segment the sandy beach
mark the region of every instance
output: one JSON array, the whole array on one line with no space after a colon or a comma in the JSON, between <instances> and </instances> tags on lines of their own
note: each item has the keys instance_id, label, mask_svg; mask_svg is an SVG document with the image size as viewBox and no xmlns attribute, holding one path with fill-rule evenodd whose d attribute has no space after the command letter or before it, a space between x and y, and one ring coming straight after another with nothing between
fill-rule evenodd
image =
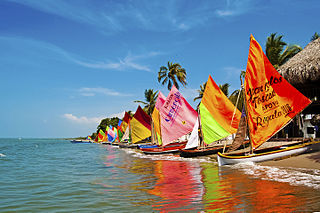
<instances>
[{"instance_id":1,"label":"sandy beach","mask_svg":"<svg viewBox=\"0 0 320 213\"><path fill-rule=\"evenodd\" d=\"M316 150L312 152L307 153L280 159L277 159L270 161L261 162L258 164L267 166L288 167L300 168L313 169L319 169L320 171L320 144L316 146ZM279 140L281 141L269 141L261 145L258 149L263 149L268 147L272 147L282 145L287 145L298 142L298 140L287 141L283 141ZM241 150L234 151L233 153L241 152L245 151L249 151L249 147L246 148Z\"/></svg>"},{"instance_id":2,"label":"sandy beach","mask_svg":"<svg viewBox=\"0 0 320 213\"><path fill-rule=\"evenodd\" d=\"M296 156L294 156L284 159L269 161L259 163L259 164L269 166L291 167L298 168L317 169L319 169L320 171L320 151L318 151L316 152L303 154Z\"/></svg>"}]
</instances>

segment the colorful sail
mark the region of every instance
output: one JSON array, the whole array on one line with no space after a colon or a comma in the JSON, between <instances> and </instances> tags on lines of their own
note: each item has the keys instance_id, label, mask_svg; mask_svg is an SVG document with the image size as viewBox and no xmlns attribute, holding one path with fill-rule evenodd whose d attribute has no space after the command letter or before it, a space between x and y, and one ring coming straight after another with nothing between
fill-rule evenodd
<instances>
[{"instance_id":1,"label":"colorful sail","mask_svg":"<svg viewBox=\"0 0 320 213\"><path fill-rule=\"evenodd\" d=\"M104 130L103 132L100 128L98 135L98 141L96 142L101 142L102 140L105 136Z\"/></svg>"},{"instance_id":2,"label":"colorful sail","mask_svg":"<svg viewBox=\"0 0 320 213\"><path fill-rule=\"evenodd\" d=\"M108 141L110 142L114 142L116 138L116 132L114 131L114 127L112 126L110 126L108 130L108 135L107 133L108 137Z\"/></svg>"},{"instance_id":3,"label":"colorful sail","mask_svg":"<svg viewBox=\"0 0 320 213\"><path fill-rule=\"evenodd\" d=\"M121 131L120 126L121 128L122 121L123 120L119 119L118 124L116 130L117 134L116 141L118 141L118 143L121 139L124 133L125 132Z\"/></svg>"},{"instance_id":4,"label":"colorful sail","mask_svg":"<svg viewBox=\"0 0 320 213\"><path fill-rule=\"evenodd\" d=\"M198 134L199 126L199 122L198 117L197 119L194 126L188 141L185 147L185 149L189 149L197 147L199 144L199 132Z\"/></svg>"},{"instance_id":5,"label":"colorful sail","mask_svg":"<svg viewBox=\"0 0 320 213\"><path fill-rule=\"evenodd\" d=\"M129 137L130 133L128 132L130 132L130 128L129 127L131 126L128 125L121 139L119 140L122 142L129 141Z\"/></svg>"},{"instance_id":6,"label":"colorful sail","mask_svg":"<svg viewBox=\"0 0 320 213\"><path fill-rule=\"evenodd\" d=\"M105 134L102 140L100 141L103 142L107 142L108 140L108 132L109 126L107 126L105 132Z\"/></svg>"},{"instance_id":7,"label":"colorful sail","mask_svg":"<svg viewBox=\"0 0 320 213\"><path fill-rule=\"evenodd\" d=\"M276 70L269 61L263 52L261 47L251 34L250 45L245 80L245 94L247 105L247 111L248 123L250 131L250 138L253 149L255 149L284 127L294 116L300 112L312 102L303 95L283 78Z\"/></svg>"},{"instance_id":8,"label":"colorful sail","mask_svg":"<svg viewBox=\"0 0 320 213\"><path fill-rule=\"evenodd\" d=\"M238 109L237 109L220 89L218 85L214 82L211 76L209 76L203 96L199 107L200 111L200 117L203 137L204 143L208 144L226 137L236 132L239 124L241 114Z\"/></svg>"},{"instance_id":9,"label":"colorful sail","mask_svg":"<svg viewBox=\"0 0 320 213\"><path fill-rule=\"evenodd\" d=\"M172 88L165 102L161 108L160 107L161 126L162 142L164 146L191 132L197 119L197 113L183 97L181 93L177 89L174 85Z\"/></svg>"},{"instance_id":10,"label":"colorful sail","mask_svg":"<svg viewBox=\"0 0 320 213\"><path fill-rule=\"evenodd\" d=\"M156 136L159 145L161 145L162 144L161 135L160 115L159 110L163 105L165 101L166 97L159 91L159 92L155 106L155 107L152 114L152 118L155 134L155 138Z\"/></svg>"},{"instance_id":11,"label":"colorful sail","mask_svg":"<svg viewBox=\"0 0 320 213\"><path fill-rule=\"evenodd\" d=\"M131 119L131 117L129 113L125 112L125 114L120 125L120 127L118 123L119 128L118 126L118 135L119 141L121 141L124 134L128 126L129 122Z\"/></svg>"},{"instance_id":12,"label":"colorful sail","mask_svg":"<svg viewBox=\"0 0 320 213\"><path fill-rule=\"evenodd\" d=\"M140 106L139 106L134 116L131 120L130 123L131 127L131 131L132 143L136 143L151 136L151 120L150 116L145 113Z\"/></svg>"}]
</instances>

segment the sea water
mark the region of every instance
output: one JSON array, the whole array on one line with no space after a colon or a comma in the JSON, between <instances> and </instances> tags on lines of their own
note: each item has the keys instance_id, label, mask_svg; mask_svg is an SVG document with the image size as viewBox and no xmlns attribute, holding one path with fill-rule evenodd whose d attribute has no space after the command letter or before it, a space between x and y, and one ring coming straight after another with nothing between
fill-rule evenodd
<instances>
[{"instance_id":1,"label":"sea water","mask_svg":"<svg viewBox=\"0 0 320 213\"><path fill-rule=\"evenodd\" d=\"M271 167L252 164L242 164L218 168L215 158L206 157L186 159L175 155L144 155L137 150L120 148L108 145L90 144L73 144L66 140L54 139L0 139L0 212L171 212L175 211L194 212L307 212L320 211L320 170L315 170Z\"/></svg>"}]
</instances>

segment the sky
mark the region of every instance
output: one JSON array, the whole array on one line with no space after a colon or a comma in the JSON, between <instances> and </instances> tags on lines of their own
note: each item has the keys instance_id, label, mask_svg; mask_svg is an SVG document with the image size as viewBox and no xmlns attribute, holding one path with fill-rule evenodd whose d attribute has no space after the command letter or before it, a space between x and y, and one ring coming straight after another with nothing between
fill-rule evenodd
<instances>
[{"instance_id":1,"label":"sky","mask_svg":"<svg viewBox=\"0 0 320 213\"><path fill-rule=\"evenodd\" d=\"M190 0L73 0L0 0L0 7L0 137L31 137L35 138L52 137L56 138L86 136L94 132L101 119L118 115L128 110L135 111L138 105L133 100L144 100L144 90L149 89L159 90L167 96L168 92L167 86L161 85L157 79L159 68L167 65L168 61L180 64L187 72L187 87L181 86L180 92L194 108L198 103L193 101L201 84L207 81L209 74L219 84L230 83L230 93L240 87L239 72L246 69L250 35L251 33L264 49L267 37L273 32L283 36L283 40L289 44L297 44L305 48L314 33L320 31L320 0L204 0L200 1Z\"/></svg>"}]
</instances>

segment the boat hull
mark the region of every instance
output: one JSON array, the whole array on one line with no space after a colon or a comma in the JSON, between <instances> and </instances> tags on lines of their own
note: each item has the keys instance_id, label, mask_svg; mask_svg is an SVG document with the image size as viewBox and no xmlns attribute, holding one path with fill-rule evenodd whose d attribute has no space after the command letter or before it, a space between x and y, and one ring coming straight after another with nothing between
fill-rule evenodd
<instances>
[{"instance_id":1,"label":"boat hull","mask_svg":"<svg viewBox=\"0 0 320 213\"><path fill-rule=\"evenodd\" d=\"M279 146L277 150L256 154L250 155L244 155L244 154L237 156L233 155L229 155L221 154L219 151L217 156L218 160L218 165L221 166L231 164L235 164L249 162L259 162L277 159L282 158L293 155L297 155L303 153L313 150L317 150L319 149L320 141L315 141L313 142L306 143L285 147L280 147Z\"/></svg>"},{"instance_id":2,"label":"boat hull","mask_svg":"<svg viewBox=\"0 0 320 213\"><path fill-rule=\"evenodd\" d=\"M140 149L143 153L148 154L163 154L174 153L178 152L185 147L187 142L178 142L180 143L175 143L167 145L168 146L153 148L142 148Z\"/></svg>"},{"instance_id":3,"label":"boat hull","mask_svg":"<svg viewBox=\"0 0 320 213\"><path fill-rule=\"evenodd\" d=\"M220 146L216 147L212 147L203 149L181 149L180 152L180 156L183 157L193 157L209 155L213 154L217 154L217 153L222 151L224 146Z\"/></svg>"}]
</instances>

